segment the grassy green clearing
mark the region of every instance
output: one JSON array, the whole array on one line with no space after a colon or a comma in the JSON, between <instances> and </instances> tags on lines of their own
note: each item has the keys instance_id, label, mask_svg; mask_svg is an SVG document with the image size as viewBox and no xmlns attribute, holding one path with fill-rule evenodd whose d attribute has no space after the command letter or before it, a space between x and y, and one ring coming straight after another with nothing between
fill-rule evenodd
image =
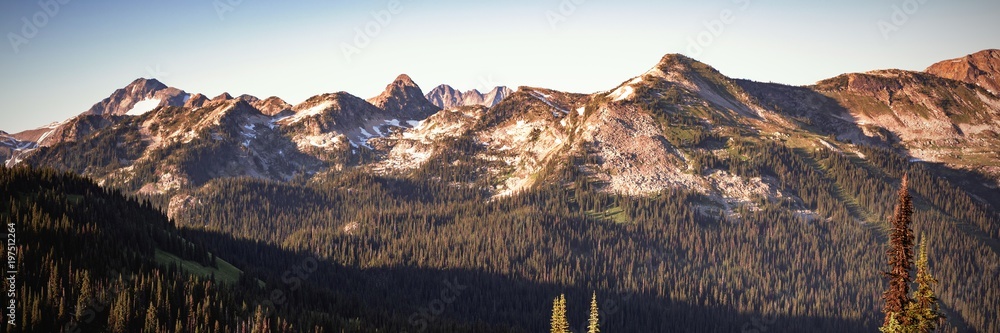
<instances>
[{"instance_id":1,"label":"grassy green clearing","mask_svg":"<svg viewBox=\"0 0 1000 333\"><path fill-rule=\"evenodd\" d=\"M242 273L238 268L219 258L215 258L218 268L206 267L196 262L184 260L171 253L159 249L155 249L155 259L159 264L164 265L176 264L186 272L208 278L214 274L216 280L225 283L236 283Z\"/></svg>"}]
</instances>

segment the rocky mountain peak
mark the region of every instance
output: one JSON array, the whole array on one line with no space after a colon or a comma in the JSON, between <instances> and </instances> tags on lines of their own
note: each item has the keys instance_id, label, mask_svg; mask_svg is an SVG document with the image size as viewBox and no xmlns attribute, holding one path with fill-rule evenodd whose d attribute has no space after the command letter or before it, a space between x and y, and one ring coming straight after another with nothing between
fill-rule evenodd
<instances>
[{"instance_id":1,"label":"rocky mountain peak","mask_svg":"<svg viewBox=\"0 0 1000 333\"><path fill-rule=\"evenodd\" d=\"M165 89L169 87L159 81L155 79L138 78L125 87L125 89L131 92L138 91L155 91Z\"/></svg>"},{"instance_id":2,"label":"rocky mountain peak","mask_svg":"<svg viewBox=\"0 0 1000 333\"><path fill-rule=\"evenodd\" d=\"M668 54L663 56L654 69L658 69L664 72L675 71L687 71L691 69L694 64L702 64L694 59L681 54Z\"/></svg>"},{"instance_id":3,"label":"rocky mountain peak","mask_svg":"<svg viewBox=\"0 0 1000 333\"><path fill-rule=\"evenodd\" d=\"M462 92L448 85L443 84L436 87L425 96L431 103L443 109L458 108L458 107L479 105L489 107L494 106L508 96L514 93L515 91L505 86L497 86L485 94L481 93L478 89Z\"/></svg>"},{"instance_id":4,"label":"rocky mountain peak","mask_svg":"<svg viewBox=\"0 0 1000 333\"><path fill-rule=\"evenodd\" d=\"M368 102L389 114L411 119L421 119L430 115L439 110L439 108L429 102L419 87L407 74L400 74L393 82L388 85L383 93L378 96L368 99Z\"/></svg>"},{"instance_id":5,"label":"rocky mountain peak","mask_svg":"<svg viewBox=\"0 0 1000 333\"><path fill-rule=\"evenodd\" d=\"M227 92L223 92L223 93L215 97L210 100L212 102L223 101L227 101L233 99L233 96L231 95Z\"/></svg>"},{"instance_id":6,"label":"rocky mountain peak","mask_svg":"<svg viewBox=\"0 0 1000 333\"><path fill-rule=\"evenodd\" d=\"M124 88L118 89L110 96L94 105L83 114L92 115L123 115L129 113L137 103L145 101L156 106L162 106L166 105L175 106L179 106L184 104L187 94L182 90L170 87L155 79L138 78L127 85Z\"/></svg>"},{"instance_id":7,"label":"rocky mountain peak","mask_svg":"<svg viewBox=\"0 0 1000 333\"><path fill-rule=\"evenodd\" d=\"M258 97L247 94L243 94L235 98L243 100L251 104L261 101Z\"/></svg>"},{"instance_id":8,"label":"rocky mountain peak","mask_svg":"<svg viewBox=\"0 0 1000 333\"><path fill-rule=\"evenodd\" d=\"M417 86L417 84L406 74L401 74L394 80L393 85L408 86Z\"/></svg>"},{"instance_id":9,"label":"rocky mountain peak","mask_svg":"<svg viewBox=\"0 0 1000 333\"><path fill-rule=\"evenodd\" d=\"M187 100L183 106L189 108L197 108L203 106L210 101L205 95L198 93L189 96L188 100Z\"/></svg>"},{"instance_id":10,"label":"rocky mountain peak","mask_svg":"<svg viewBox=\"0 0 1000 333\"><path fill-rule=\"evenodd\" d=\"M996 49L988 49L959 58L941 61L932 65L924 71L937 76L965 82L977 85L994 93L1000 93L1000 50Z\"/></svg>"},{"instance_id":11,"label":"rocky mountain peak","mask_svg":"<svg viewBox=\"0 0 1000 333\"><path fill-rule=\"evenodd\" d=\"M282 99L275 96L271 96L263 100L258 100L251 103L252 105L266 115L273 116L285 111L290 111L293 107Z\"/></svg>"}]
</instances>

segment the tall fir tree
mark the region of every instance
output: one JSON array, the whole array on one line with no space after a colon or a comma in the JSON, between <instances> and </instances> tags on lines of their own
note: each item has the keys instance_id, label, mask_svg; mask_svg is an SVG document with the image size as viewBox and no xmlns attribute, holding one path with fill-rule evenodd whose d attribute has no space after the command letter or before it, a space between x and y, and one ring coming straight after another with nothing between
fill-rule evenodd
<instances>
[{"instance_id":1,"label":"tall fir tree","mask_svg":"<svg viewBox=\"0 0 1000 333\"><path fill-rule=\"evenodd\" d=\"M570 327L566 315L566 309L565 298L564 294L555 298L553 302L553 312L551 320L551 333L568 333Z\"/></svg>"},{"instance_id":2,"label":"tall fir tree","mask_svg":"<svg viewBox=\"0 0 1000 333\"><path fill-rule=\"evenodd\" d=\"M557 295L553 300L552 314L550 319L551 333L555 333L559 332L558 330L559 320L558 316L559 312L559 298Z\"/></svg>"},{"instance_id":3,"label":"tall fir tree","mask_svg":"<svg viewBox=\"0 0 1000 333\"><path fill-rule=\"evenodd\" d=\"M908 316L911 320L911 326L914 332L932 332L937 328L939 323L943 316L940 312L937 298L932 288L938 281L930 274L928 266L927 249L927 240L922 234L918 258L916 262L916 269L917 269L915 281L917 285L913 299L908 309Z\"/></svg>"},{"instance_id":4,"label":"tall fir tree","mask_svg":"<svg viewBox=\"0 0 1000 333\"><path fill-rule=\"evenodd\" d=\"M883 297L885 301L883 311L885 315L883 325L888 328L894 313L899 324L904 327L910 326L910 320L904 313L910 301L909 294L910 273L913 263L913 235L910 226L913 212L912 199L908 190L908 177L904 175L898 195L897 203L891 220L890 243L887 251L889 270L884 273L889 280L889 289L884 292Z\"/></svg>"},{"instance_id":5,"label":"tall fir tree","mask_svg":"<svg viewBox=\"0 0 1000 333\"><path fill-rule=\"evenodd\" d=\"M592 295L592 299L590 311L589 324L588 329L588 333L600 333L599 324L599 313L598 306L596 298L596 291Z\"/></svg>"}]
</instances>

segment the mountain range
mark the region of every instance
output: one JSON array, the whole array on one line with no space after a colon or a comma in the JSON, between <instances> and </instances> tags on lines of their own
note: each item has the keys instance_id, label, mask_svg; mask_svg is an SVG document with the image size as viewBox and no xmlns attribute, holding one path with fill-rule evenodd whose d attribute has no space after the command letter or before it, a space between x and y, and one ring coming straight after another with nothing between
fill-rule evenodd
<instances>
[{"instance_id":1,"label":"mountain range","mask_svg":"<svg viewBox=\"0 0 1000 333\"><path fill-rule=\"evenodd\" d=\"M668 54L646 71L597 93L581 94L536 87L496 88L485 94L439 85L426 94L408 75L399 75L380 95L365 99L342 91L314 96L294 106L277 97L192 94L151 79L137 79L76 117L22 133L0 132L0 156L7 166L47 167L86 176L102 186L149 199L203 243L212 245L215 233L305 253L357 270L408 267L462 271L503 301L508 312L463 307L459 322L509 323L516 314L530 317L529 324L511 326L513 331L537 331L542 304L526 305L503 297L513 292L533 301L530 291L569 288L582 295L588 287L619 296L634 293L650 308L629 313L643 319L615 326L651 331L669 327L651 320L671 311L688 324L708 323L718 316L733 315L721 328L738 329L747 313L787 315L799 330L872 329L879 295L884 223L892 211L894 185L909 174L920 221L915 229L930 236L952 330L990 331L997 326L997 260L1000 253L1000 99L997 89L999 50L986 50L961 58L941 61L922 71L890 69L838 75L804 87L731 78L708 65L683 55ZM234 245L217 250L230 260L252 266L253 251ZM385 293L389 282L375 279L356 290ZM760 301L764 298L813 305L803 308ZM386 281L405 281L407 273L396 273ZM834 285L829 295L816 287ZM267 266L240 269L266 271Z\"/></svg>"},{"instance_id":2,"label":"mountain range","mask_svg":"<svg viewBox=\"0 0 1000 333\"><path fill-rule=\"evenodd\" d=\"M510 193L531 185L546 164L580 154L594 156L599 162L585 167L607 183L609 192L648 193L677 185L719 194L714 176L691 174L691 155L714 150L705 138L748 134L781 141L793 147L824 147L853 154L855 145L891 147L915 159L978 172L995 181L1000 178L998 109L1000 101L994 90L998 51L988 50L959 59L941 61L924 72L885 70L840 75L803 88L728 78L707 65L680 55L667 55L650 70L602 93L577 94L523 86L516 92L501 86L484 95L475 90L462 92L441 84L426 95L407 75L401 75L381 93L367 101L344 92L319 95L293 106L276 97L232 96L226 93L211 99L167 86L154 79L137 79L77 117L34 130L4 136L3 156L9 166L25 160L32 164L63 166L104 181L127 182L158 193L225 176L247 176L279 180L346 167L368 167L387 174L415 169L438 149L442 139L469 135L486 148L476 159L502 162L498 169L481 174L495 184L494 194ZM114 145L121 156L73 165L65 155L86 156L96 153L89 148L99 141ZM187 171L196 155L186 154L202 145L212 146L196 176ZM165 164L158 160L166 156L185 155Z\"/></svg>"},{"instance_id":3,"label":"mountain range","mask_svg":"<svg viewBox=\"0 0 1000 333\"><path fill-rule=\"evenodd\" d=\"M455 89L451 86L442 84L436 87L429 92L426 97L430 102L440 108L444 109L465 106L481 105L487 107L493 107L505 98L515 92L506 86L499 86L484 94L475 89L463 92Z\"/></svg>"}]
</instances>

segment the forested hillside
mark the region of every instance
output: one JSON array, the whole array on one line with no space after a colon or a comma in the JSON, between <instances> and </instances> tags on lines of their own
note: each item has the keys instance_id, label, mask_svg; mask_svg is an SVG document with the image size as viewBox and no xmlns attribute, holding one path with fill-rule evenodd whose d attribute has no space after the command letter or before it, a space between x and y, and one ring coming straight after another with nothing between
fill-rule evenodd
<instances>
[{"instance_id":1,"label":"forested hillside","mask_svg":"<svg viewBox=\"0 0 1000 333\"><path fill-rule=\"evenodd\" d=\"M997 327L998 257L996 208L936 175L924 164L914 164L886 150L861 148L866 160L826 150L796 151L773 143L737 140L728 147L737 158L721 160L705 156L701 164L747 177L772 177L802 200L760 201L757 209L738 209L735 215L724 215L703 195L689 190L666 191L643 197L602 194L593 189L597 185L571 167L552 175L565 181L509 197L488 199L484 193L439 182L374 176L354 171L302 184L273 183L247 179L215 181L198 195L200 201L178 219L207 242L219 233L305 252L356 270L357 278L341 277L317 282L361 299L364 308L404 316L436 298L442 280L456 280L470 289L443 309L443 316L463 321L481 320L504 330L534 332L546 329L552 297L565 292L571 305L570 322L583 323L590 292L615 306L601 317L604 332L700 331L736 331L750 328L783 331L873 331L880 325L887 221L901 176L908 173L916 202L914 233L928 238L932 271L941 282L938 291L949 319L944 331L992 331ZM225 256L253 266L256 253L249 246L218 249ZM828 219L803 213L812 209Z\"/></svg>"},{"instance_id":2,"label":"forested hillside","mask_svg":"<svg viewBox=\"0 0 1000 333\"><path fill-rule=\"evenodd\" d=\"M16 325L2 325L4 332L353 332L398 331L398 327L407 327L403 319L391 319L375 310L357 309L353 300L340 297L306 279L310 276L329 276L336 265L320 262L310 256L274 249L264 244L254 244L257 265L268 263L275 265L255 273L244 272L207 250L200 233L187 235L147 202L127 198L117 191L104 189L81 177L51 170L11 169L0 167L0 222L16 231L17 251L7 253L16 258ZM236 242L225 236L208 238L213 247ZM443 319L432 327L450 327Z\"/></svg>"}]
</instances>

